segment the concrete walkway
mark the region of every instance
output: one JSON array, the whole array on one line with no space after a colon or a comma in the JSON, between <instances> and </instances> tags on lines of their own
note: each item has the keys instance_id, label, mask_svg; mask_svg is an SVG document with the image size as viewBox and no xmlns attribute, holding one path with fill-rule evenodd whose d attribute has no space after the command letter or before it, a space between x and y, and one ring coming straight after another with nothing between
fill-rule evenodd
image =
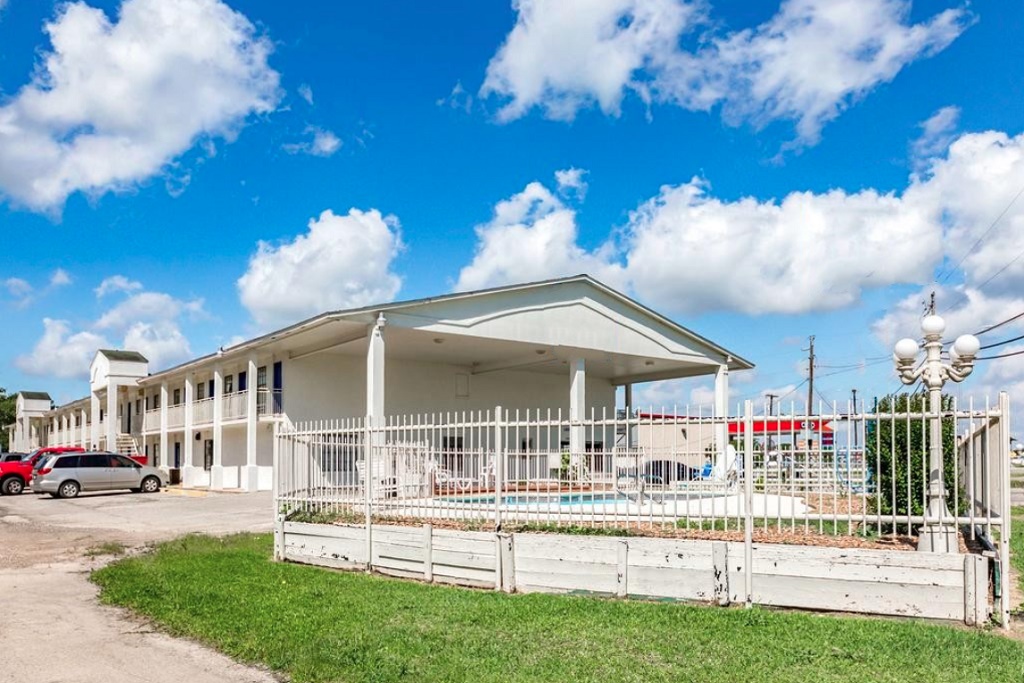
<instances>
[{"instance_id":1,"label":"concrete walkway","mask_svg":"<svg viewBox=\"0 0 1024 683\"><path fill-rule=\"evenodd\" d=\"M193 497L166 493L147 495L114 493L86 495L74 500L59 500L27 494L14 497L0 496L0 582L3 598L3 614L0 618L0 651L3 655L0 677L2 683L118 683L123 682L176 683L267 682L277 680L265 671L240 665L200 645L162 635L123 611L98 605L96 587L88 581L88 573L110 558L87 558L86 551L108 541L133 547L191 532L220 533L270 530L272 515L270 494L207 494Z\"/></svg>"}]
</instances>

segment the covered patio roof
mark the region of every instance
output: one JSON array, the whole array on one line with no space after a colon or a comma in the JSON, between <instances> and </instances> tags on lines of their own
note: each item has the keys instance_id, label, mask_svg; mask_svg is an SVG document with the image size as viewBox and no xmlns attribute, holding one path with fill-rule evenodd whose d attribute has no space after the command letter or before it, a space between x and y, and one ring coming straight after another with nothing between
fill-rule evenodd
<instances>
[{"instance_id":1,"label":"covered patio roof","mask_svg":"<svg viewBox=\"0 0 1024 683\"><path fill-rule=\"evenodd\" d=\"M474 375L510 369L563 374L571 359L585 359L588 375L605 378L618 385L712 374L724 366L731 370L751 369L754 365L736 354L657 313L586 275L572 277L325 313L150 376L143 384L197 368L213 360L242 359L255 352L295 359L321 353L357 355L366 353L369 328L384 320L388 358L467 366Z\"/></svg>"}]
</instances>

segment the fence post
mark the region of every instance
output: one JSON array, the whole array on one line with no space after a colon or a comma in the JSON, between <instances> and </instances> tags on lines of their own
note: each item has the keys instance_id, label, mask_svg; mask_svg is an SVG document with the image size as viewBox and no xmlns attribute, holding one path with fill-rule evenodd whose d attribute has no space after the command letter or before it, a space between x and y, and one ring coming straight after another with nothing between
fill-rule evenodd
<instances>
[{"instance_id":1,"label":"fence post","mask_svg":"<svg viewBox=\"0 0 1024 683\"><path fill-rule=\"evenodd\" d=\"M275 422L273 427L272 460L272 504L274 509L273 514L275 522L274 545L274 559L280 561L283 557L283 533L284 515L280 503L280 428L280 422Z\"/></svg>"},{"instance_id":2,"label":"fence post","mask_svg":"<svg viewBox=\"0 0 1024 683\"><path fill-rule=\"evenodd\" d=\"M364 491L365 507L366 571L372 571L372 495L373 463L373 427L371 415L367 415L364 426L365 435L364 440Z\"/></svg>"},{"instance_id":3,"label":"fence post","mask_svg":"<svg viewBox=\"0 0 1024 683\"><path fill-rule=\"evenodd\" d=\"M502 527L502 517L503 493L505 474L505 460L503 442L503 414L501 406L496 406L494 415L493 464L495 491L495 506L494 510L496 531L500 531Z\"/></svg>"},{"instance_id":4,"label":"fence post","mask_svg":"<svg viewBox=\"0 0 1024 683\"><path fill-rule=\"evenodd\" d=\"M752 607L752 582L753 570L752 566L753 546L752 534L754 517L753 512L753 403L750 399L744 403L744 538L745 602L748 609Z\"/></svg>"},{"instance_id":5,"label":"fence post","mask_svg":"<svg viewBox=\"0 0 1024 683\"><path fill-rule=\"evenodd\" d=\"M729 571L728 560L728 546L727 542L721 541L712 541L712 556L714 579L714 585L713 592L714 598L718 605L723 606L728 606L730 602Z\"/></svg>"},{"instance_id":6,"label":"fence post","mask_svg":"<svg viewBox=\"0 0 1024 683\"><path fill-rule=\"evenodd\" d=\"M1001 598L999 607L1001 628L1009 630L1011 584L1010 577L1010 552L1009 543L1012 519L1010 477L1010 438L1011 430L1009 397L1007 392L1000 392L999 399L1000 420L1001 424L998 454L1000 473L1000 497L1001 509L1000 542Z\"/></svg>"}]
</instances>

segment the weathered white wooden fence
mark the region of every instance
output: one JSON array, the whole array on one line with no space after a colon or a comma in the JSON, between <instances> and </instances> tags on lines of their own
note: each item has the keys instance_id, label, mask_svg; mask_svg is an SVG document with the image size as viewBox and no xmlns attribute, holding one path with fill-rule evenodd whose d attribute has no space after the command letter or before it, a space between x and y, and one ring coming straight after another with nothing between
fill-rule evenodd
<instances>
[{"instance_id":1,"label":"weathered white wooden fence","mask_svg":"<svg viewBox=\"0 0 1024 683\"><path fill-rule=\"evenodd\" d=\"M279 427L275 437L275 504L279 514L278 554L281 558L337 566L356 566L403 575L519 590L575 590L686 599L738 602L922 616L982 623L992 611L1004 626L1009 616L1009 403L1004 393L996 406L953 408L940 415L857 410L792 411L785 417L756 415L749 401L738 417L716 418L697 410L605 414L572 421L553 411L511 413L498 409L473 413L393 417L376 426L358 418ZM947 449L950 522L961 528L971 553L930 554L878 549L819 547L753 542L772 533L817 535L827 547L829 536L912 535L925 522L926 486L927 420L942 418L959 435L955 449ZM728 541L503 532L537 528L594 527L623 530L733 532ZM663 566L643 564L660 553L677 557ZM725 584L708 589L707 576L718 576ZM972 545L980 539L995 549L987 552Z\"/></svg>"}]
</instances>

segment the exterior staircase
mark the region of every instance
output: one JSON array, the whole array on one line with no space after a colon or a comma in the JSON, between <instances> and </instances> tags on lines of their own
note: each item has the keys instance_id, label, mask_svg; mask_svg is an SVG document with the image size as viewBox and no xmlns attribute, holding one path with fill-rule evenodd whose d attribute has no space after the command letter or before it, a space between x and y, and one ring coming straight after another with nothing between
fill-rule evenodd
<instances>
[{"instance_id":1,"label":"exterior staircase","mask_svg":"<svg viewBox=\"0 0 1024 683\"><path fill-rule=\"evenodd\" d=\"M130 456L136 455L140 453L139 447L136 437L130 434L120 433L116 437L116 446L114 451L120 454Z\"/></svg>"}]
</instances>

